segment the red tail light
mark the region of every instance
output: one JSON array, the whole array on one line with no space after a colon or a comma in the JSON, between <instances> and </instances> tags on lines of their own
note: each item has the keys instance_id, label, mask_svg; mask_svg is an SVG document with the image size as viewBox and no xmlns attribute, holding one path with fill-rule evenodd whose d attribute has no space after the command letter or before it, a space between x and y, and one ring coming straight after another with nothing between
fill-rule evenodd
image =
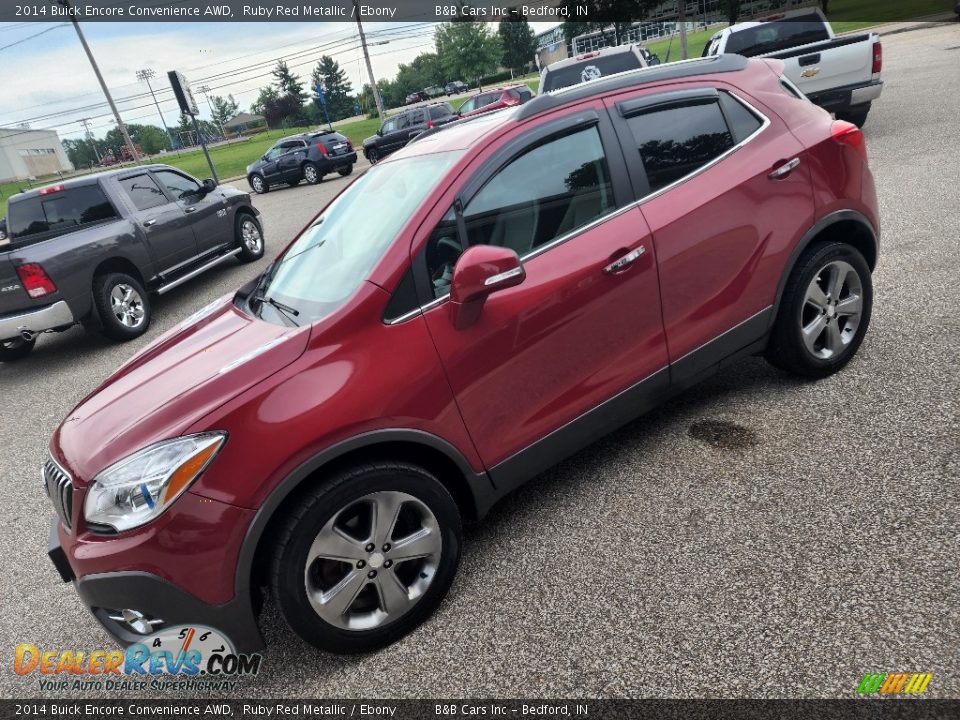
<instances>
[{"instance_id":1,"label":"red tail light","mask_svg":"<svg viewBox=\"0 0 960 720\"><path fill-rule=\"evenodd\" d=\"M42 188L38 194L41 195L46 195L58 192L63 191L64 187L62 184L58 184Z\"/></svg>"},{"instance_id":2,"label":"red tail light","mask_svg":"<svg viewBox=\"0 0 960 720\"><path fill-rule=\"evenodd\" d=\"M351 141L347 140L346 144L348 149L352 151L353 150L353 146Z\"/></svg>"},{"instance_id":3,"label":"red tail light","mask_svg":"<svg viewBox=\"0 0 960 720\"><path fill-rule=\"evenodd\" d=\"M17 272L24 288L32 299L42 297L57 291L56 286L39 264L28 263L17 267Z\"/></svg>"},{"instance_id":4,"label":"red tail light","mask_svg":"<svg viewBox=\"0 0 960 720\"><path fill-rule=\"evenodd\" d=\"M432 129L434 128L434 124L432 120L431 120L427 122L426 127L428 129Z\"/></svg>"},{"instance_id":5,"label":"red tail light","mask_svg":"<svg viewBox=\"0 0 960 720\"><path fill-rule=\"evenodd\" d=\"M883 55L881 42L878 39L873 46L873 54L872 73L876 74L881 72Z\"/></svg>"},{"instance_id":6,"label":"red tail light","mask_svg":"<svg viewBox=\"0 0 960 720\"><path fill-rule=\"evenodd\" d=\"M322 143L318 143L317 142L316 147L321 154L325 157L327 157L328 153L326 148L324 144Z\"/></svg>"},{"instance_id":7,"label":"red tail light","mask_svg":"<svg viewBox=\"0 0 960 720\"><path fill-rule=\"evenodd\" d=\"M831 133L834 140L839 143L851 146L862 156L864 160L867 160L867 150L864 136L861 130L855 125L846 121L836 120L832 124Z\"/></svg>"}]
</instances>

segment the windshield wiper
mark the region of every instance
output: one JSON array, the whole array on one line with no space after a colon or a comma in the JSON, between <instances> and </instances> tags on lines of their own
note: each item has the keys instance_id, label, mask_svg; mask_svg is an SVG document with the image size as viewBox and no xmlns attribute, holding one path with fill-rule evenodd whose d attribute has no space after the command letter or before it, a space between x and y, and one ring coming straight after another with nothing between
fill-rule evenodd
<instances>
[{"instance_id":1,"label":"windshield wiper","mask_svg":"<svg viewBox=\"0 0 960 720\"><path fill-rule=\"evenodd\" d=\"M298 310L264 294L258 294L253 299L262 305L265 302L269 304L284 315L290 322L299 327L299 323L293 319L301 314Z\"/></svg>"}]
</instances>

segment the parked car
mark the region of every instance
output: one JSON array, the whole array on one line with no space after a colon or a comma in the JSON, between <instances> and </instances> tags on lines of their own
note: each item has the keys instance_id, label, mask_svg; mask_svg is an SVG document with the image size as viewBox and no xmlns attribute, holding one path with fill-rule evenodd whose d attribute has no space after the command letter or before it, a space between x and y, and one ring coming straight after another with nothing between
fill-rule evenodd
<instances>
[{"instance_id":1,"label":"parked car","mask_svg":"<svg viewBox=\"0 0 960 720\"><path fill-rule=\"evenodd\" d=\"M100 160L99 165L102 167L107 167L118 164L118 160L116 158L112 153L109 153Z\"/></svg>"},{"instance_id":2,"label":"parked car","mask_svg":"<svg viewBox=\"0 0 960 720\"><path fill-rule=\"evenodd\" d=\"M471 117L488 112L522 104L528 101L533 97L533 93L527 85L519 84L510 87L493 89L481 92L467 99L460 107L457 114L462 118Z\"/></svg>"},{"instance_id":3,"label":"parked car","mask_svg":"<svg viewBox=\"0 0 960 720\"><path fill-rule=\"evenodd\" d=\"M7 238L6 218L0 218L0 245L6 244L10 241Z\"/></svg>"},{"instance_id":4,"label":"parked car","mask_svg":"<svg viewBox=\"0 0 960 720\"><path fill-rule=\"evenodd\" d=\"M319 184L325 175L335 172L342 176L350 175L357 160L357 155L350 140L340 133L329 130L319 130L284 138L276 143L257 161L249 165L246 172L249 185L259 194L267 193L272 186L280 184L295 186L304 180L309 184Z\"/></svg>"},{"instance_id":5,"label":"parked car","mask_svg":"<svg viewBox=\"0 0 960 720\"><path fill-rule=\"evenodd\" d=\"M28 355L41 333L65 330L79 322L117 341L131 340L147 331L151 320L151 293L162 294L234 256L245 263L259 259L264 253L263 231L258 211L252 206L249 194L227 186L215 186L212 180L199 181L177 169L162 165L146 166L98 173L13 195L8 202L8 242L0 248L0 361L16 360Z\"/></svg>"},{"instance_id":6,"label":"parked car","mask_svg":"<svg viewBox=\"0 0 960 720\"><path fill-rule=\"evenodd\" d=\"M865 123L873 101L880 97L882 90L882 46L878 33L867 33L837 37L819 8L808 8L774 16L764 21L739 23L716 33L704 49L704 56L733 53L749 57L766 57L784 60L786 77L813 102L860 127Z\"/></svg>"},{"instance_id":7,"label":"parked car","mask_svg":"<svg viewBox=\"0 0 960 720\"><path fill-rule=\"evenodd\" d=\"M540 75L539 95L567 87L628 71L643 68L649 65L647 58L651 54L645 49L635 45L623 45L612 47L608 47L555 62L543 68Z\"/></svg>"},{"instance_id":8,"label":"parked car","mask_svg":"<svg viewBox=\"0 0 960 720\"><path fill-rule=\"evenodd\" d=\"M444 90L447 96L451 95L458 94L468 91L468 87L467 84L458 80L447 83Z\"/></svg>"},{"instance_id":9,"label":"parked car","mask_svg":"<svg viewBox=\"0 0 960 720\"><path fill-rule=\"evenodd\" d=\"M382 158L401 148L418 135L426 130L445 125L458 119L448 103L437 103L403 111L396 115L387 119L374 136L366 138L363 142L363 152L370 164L375 164Z\"/></svg>"},{"instance_id":10,"label":"parked car","mask_svg":"<svg viewBox=\"0 0 960 720\"><path fill-rule=\"evenodd\" d=\"M759 353L801 377L818 378L837 372L854 357L870 322L879 219L862 132L780 86L783 63L726 55L610 76L428 135L365 173L327 206L262 275L145 348L74 409L54 433L43 471L57 515L48 555L103 626L123 642L140 641L152 629L199 623L214 627L246 653L263 647L256 614L263 585L291 627L308 642L332 652L367 652L397 640L425 620L441 602L456 573L462 545L461 518L479 519L500 499L539 472L739 357ZM828 406L832 386L819 385Z\"/></svg>"},{"instance_id":11,"label":"parked car","mask_svg":"<svg viewBox=\"0 0 960 720\"><path fill-rule=\"evenodd\" d=\"M444 90L438 86L429 86L422 91L427 97L431 99L439 96L444 94Z\"/></svg>"},{"instance_id":12,"label":"parked car","mask_svg":"<svg viewBox=\"0 0 960 720\"><path fill-rule=\"evenodd\" d=\"M425 101L429 99L427 95L424 91L415 91L415 92L408 94L405 99L404 104L407 105L413 104Z\"/></svg>"}]
</instances>

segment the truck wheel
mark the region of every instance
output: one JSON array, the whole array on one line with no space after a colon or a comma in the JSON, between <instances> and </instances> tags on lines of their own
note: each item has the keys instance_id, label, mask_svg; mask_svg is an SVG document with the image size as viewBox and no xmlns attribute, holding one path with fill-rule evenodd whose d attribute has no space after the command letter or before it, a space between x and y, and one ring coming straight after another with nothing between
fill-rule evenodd
<instances>
[{"instance_id":1,"label":"truck wheel","mask_svg":"<svg viewBox=\"0 0 960 720\"><path fill-rule=\"evenodd\" d=\"M304 164L302 171L304 180L309 184L314 185L321 183L323 176L316 164L308 162Z\"/></svg>"},{"instance_id":2,"label":"truck wheel","mask_svg":"<svg viewBox=\"0 0 960 720\"><path fill-rule=\"evenodd\" d=\"M344 177L348 176L352 173L353 169L353 164L343 166L338 169L338 174Z\"/></svg>"},{"instance_id":3,"label":"truck wheel","mask_svg":"<svg viewBox=\"0 0 960 720\"><path fill-rule=\"evenodd\" d=\"M8 362L20 360L26 357L33 349L36 342L36 337L28 341L21 338L14 338L12 339L0 342L0 362Z\"/></svg>"},{"instance_id":4,"label":"truck wheel","mask_svg":"<svg viewBox=\"0 0 960 720\"><path fill-rule=\"evenodd\" d=\"M423 623L443 600L454 578L459 561L462 531L460 514L452 496L434 475L415 465L397 461L379 461L346 468L308 489L291 505L275 535L270 577L272 593L288 625L303 639L321 649L337 653L366 653L394 642Z\"/></svg>"},{"instance_id":5,"label":"truck wheel","mask_svg":"<svg viewBox=\"0 0 960 720\"><path fill-rule=\"evenodd\" d=\"M854 124L859 128L863 127L867 119L868 114L871 108L870 104L866 104L868 105L852 108L845 112L837 113L837 118Z\"/></svg>"},{"instance_id":6,"label":"truck wheel","mask_svg":"<svg viewBox=\"0 0 960 720\"><path fill-rule=\"evenodd\" d=\"M253 173L248 180L250 185L257 194L264 194L269 192L269 186L261 174Z\"/></svg>"},{"instance_id":7,"label":"truck wheel","mask_svg":"<svg viewBox=\"0 0 960 720\"><path fill-rule=\"evenodd\" d=\"M242 262L247 263L255 261L263 257L265 249L262 228L258 220L251 214L245 212L237 214L235 233L236 241L241 250L237 258Z\"/></svg>"},{"instance_id":8,"label":"truck wheel","mask_svg":"<svg viewBox=\"0 0 960 720\"><path fill-rule=\"evenodd\" d=\"M93 290L94 299L102 326L101 332L107 337L117 341L127 341L140 336L148 329L151 317L151 311L148 295L138 280L124 273L112 272L95 278Z\"/></svg>"}]
</instances>

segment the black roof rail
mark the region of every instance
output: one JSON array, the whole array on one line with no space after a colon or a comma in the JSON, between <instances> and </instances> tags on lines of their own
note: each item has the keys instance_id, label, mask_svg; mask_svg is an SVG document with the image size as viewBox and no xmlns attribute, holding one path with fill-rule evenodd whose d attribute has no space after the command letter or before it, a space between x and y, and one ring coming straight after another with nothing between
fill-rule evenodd
<instances>
[{"instance_id":1,"label":"black roof rail","mask_svg":"<svg viewBox=\"0 0 960 720\"><path fill-rule=\"evenodd\" d=\"M520 107L514 119L521 121L571 102L585 99L608 92L627 89L644 84L708 74L741 71L747 67L748 58L734 54L724 54L714 56L646 67L620 73L537 96Z\"/></svg>"}]
</instances>

